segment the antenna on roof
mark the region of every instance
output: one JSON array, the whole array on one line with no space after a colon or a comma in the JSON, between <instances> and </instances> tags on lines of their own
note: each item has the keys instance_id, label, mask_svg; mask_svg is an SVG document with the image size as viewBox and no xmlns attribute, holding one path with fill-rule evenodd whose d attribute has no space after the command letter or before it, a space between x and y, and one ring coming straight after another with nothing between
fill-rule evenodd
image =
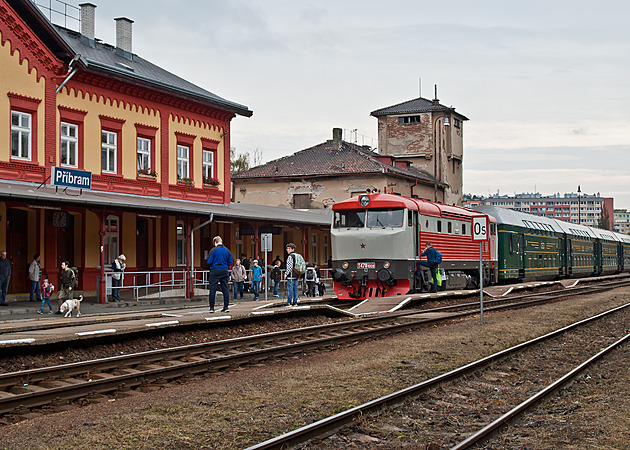
<instances>
[{"instance_id":1,"label":"antenna on roof","mask_svg":"<svg viewBox=\"0 0 630 450\"><path fill-rule=\"evenodd\" d=\"M419 77L419 97L423 97L422 96L421 89L422 91L421 77Z\"/></svg>"}]
</instances>

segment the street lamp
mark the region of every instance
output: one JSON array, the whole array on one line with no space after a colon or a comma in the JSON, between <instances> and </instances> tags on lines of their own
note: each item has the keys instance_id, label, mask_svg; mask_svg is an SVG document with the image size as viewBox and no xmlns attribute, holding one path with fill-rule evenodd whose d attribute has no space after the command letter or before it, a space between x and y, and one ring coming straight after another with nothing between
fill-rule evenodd
<instances>
[{"instance_id":1,"label":"street lamp","mask_svg":"<svg viewBox=\"0 0 630 450\"><path fill-rule=\"evenodd\" d=\"M438 142L438 130L437 128L439 119L444 118L443 126L447 127L450 126L449 116L445 113L436 115L433 122L434 142L434 201L438 202L437 193L438 164L438 151L439 147ZM437 97L433 102L438 102Z\"/></svg>"},{"instance_id":2,"label":"street lamp","mask_svg":"<svg viewBox=\"0 0 630 450\"><path fill-rule=\"evenodd\" d=\"M577 191L578 195L578 224L581 224L581 189L579 184L578 187Z\"/></svg>"}]
</instances>

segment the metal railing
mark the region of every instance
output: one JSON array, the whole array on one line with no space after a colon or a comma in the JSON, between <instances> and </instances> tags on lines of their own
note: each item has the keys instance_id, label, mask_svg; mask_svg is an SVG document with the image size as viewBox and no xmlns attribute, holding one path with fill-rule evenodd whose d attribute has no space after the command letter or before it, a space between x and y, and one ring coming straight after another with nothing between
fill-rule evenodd
<instances>
[{"instance_id":1,"label":"metal railing","mask_svg":"<svg viewBox=\"0 0 630 450\"><path fill-rule=\"evenodd\" d=\"M169 297L185 297L187 292L189 270L183 269L172 269L160 271L138 271L134 272L124 271L121 275L121 284L116 288L112 286L112 279L115 272L108 269L105 273L106 298L110 301L113 289L120 289L120 293L124 299L136 300ZM209 288L209 270L193 269L192 278L195 295L207 295ZM320 269L321 276L319 280L326 285L327 289L332 287L331 269ZM279 288L282 292L286 292L286 280L283 273ZM267 272L263 277L261 284L261 293L265 290ZM306 281L302 277L301 284L301 292L307 292ZM251 268L247 273L247 279L246 283L251 284ZM269 292L273 291L274 281L268 284ZM229 285L230 292L233 290L233 284L230 280Z\"/></svg>"}]
</instances>

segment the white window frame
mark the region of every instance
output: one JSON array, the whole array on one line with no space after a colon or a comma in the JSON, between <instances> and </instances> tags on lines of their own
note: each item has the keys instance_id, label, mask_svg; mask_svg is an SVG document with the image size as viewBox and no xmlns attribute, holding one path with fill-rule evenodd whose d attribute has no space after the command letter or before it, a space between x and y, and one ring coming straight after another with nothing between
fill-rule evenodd
<instances>
[{"instance_id":1,"label":"white window frame","mask_svg":"<svg viewBox=\"0 0 630 450\"><path fill-rule=\"evenodd\" d=\"M151 140L146 138L141 137L137 137L137 170L146 170L151 171ZM146 166L143 164L146 160Z\"/></svg>"},{"instance_id":2,"label":"white window frame","mask_svg":"<svg viewBox=\"0 0 630 450\"><path fill-rule=\"evenodd\" d=\"M176 221L176 262L177 266L186 266L187 262L186 257L186 241L185 226L183 221Z\"/></svg>"},{"instance_id":3,"label":"white window frame","mask_svg":"<svg viewBox=\"0 0 630 450\"><path fill-rule=\"evenodd\" d=\"M177 145L177 179L190 179L189 168L189 163L190 147L182 145Z\"/></svg>"},{"instance_id":4,"label":"white window frame","mask_svg":"<svg viewBox=\"0 0 630 450\"><path fill-rule=\"evenodd\" d=\"M15 159L31 161L32 157L32 114L19 111L11 110L11 158ZM14 136L17 136L17 149L13 147ZM28 123L26 126L22 124L23 119L27 119ZM26 149L23 148L24 140L26 136ZM14 124L14 117L17 117L17 124ZM18 153L14 155L14 150Z\"/></svg>"},{"instance_id":5,"label":"white window frame","mask_svg":"<svg viewBox=\"0 0 630 450\"><path fill-rule=\"evenodd\" d=\"M119 254L119 238L120 226L119 228L120 221L118 216L113 215L109 215L105 220L104 252L105 264L107 265L113 262Z\"/></svg>"},{"instance_id":6,"label":"white window frame","mask_svg":"<svg viewBox=\"0 0 630 450\"><path fill-rule=\"evenodd\" d=\"M78 125L65 122L61 122L60 127L60 166L78 168ZM64 164L64 156L66 161ZM72 163L73 159L75 163Z\"/></svg>"},{"instance_id":7,"label":"white window frame","mask_svg":"<svg viewBox=\"0 0 630 450\"><path fill-rule=\"evenodd\" d=\"M205 148L202 152L202 173L204 178L214 178L214 152L210 150L205 150Z\"/></svg>"},{"instance_id":8,"label":"white window frame","mask_svg":"<svg viewBox=\"0 0 630 450\"><path fill-rule=\"evenodd\" d=\"M311 248L312 254L310 259L312 264L318 264L318 243L317 234L312 234L311 243L312 243Z\"/></svg>"},{"instance_id":9,"label":"white window frame","mask_svg":"<svg viewBox=\"0 0 630 450\"><path fill-rule=\"evenodd\" d=\"M118 133L106 130L102 130L102 137L101 142L102 152L101 156L102 168L102 172L111 173L117 173L117 134ZM106 166L103 166L103 155L105 158ZM106 141L102 142L104 137L106 137ZM109 168L113 165L113 169Z\"/></svg>"}]
</instances>

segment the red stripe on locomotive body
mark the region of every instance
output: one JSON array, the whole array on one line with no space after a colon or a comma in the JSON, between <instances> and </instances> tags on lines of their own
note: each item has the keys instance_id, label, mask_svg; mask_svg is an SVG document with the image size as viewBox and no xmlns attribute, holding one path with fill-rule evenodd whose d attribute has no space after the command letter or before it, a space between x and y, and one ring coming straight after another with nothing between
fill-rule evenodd
<instances>
[{"instance_id":1,"label":"red stripe on locomotive body","mask_svg":"<svg viewBox=\"0 0 630 450\"><path fill-rule=\"evenodd\" d=\"M479 260L479 243L472 240L470 236L464 236L440 233L424 232L421 229L420 236L422 247L426 241L431 242L432 246L442 253L444 261L449 260ZM487 241L482 243L482 248L483 260L491 260L490 243Z\"/></svg>"}]
</instances>

